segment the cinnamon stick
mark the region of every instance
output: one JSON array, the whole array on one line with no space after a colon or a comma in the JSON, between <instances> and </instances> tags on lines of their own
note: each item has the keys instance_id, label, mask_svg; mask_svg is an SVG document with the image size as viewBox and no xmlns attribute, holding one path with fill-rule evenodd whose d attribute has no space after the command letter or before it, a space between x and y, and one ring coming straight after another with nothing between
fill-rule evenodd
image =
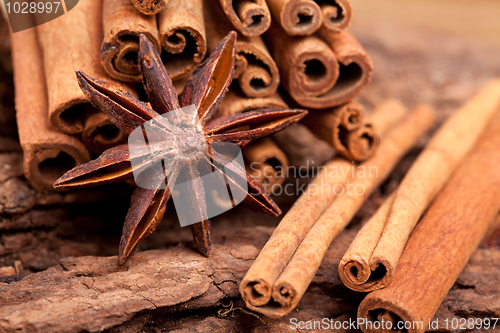
<instances>
[{"instance_id":1,"label":"cinnamon stick","mask_svg":"<svg viewBox=\"0 0 500 333\"><path fill-rule=\"evenodd\" d=\"M428 324L451 287L494 221L500 207L500 174L497 169L500 161L500 111L484 133L428 209L424 216L409 238L392 279L386 288L375 291L367 295L358 308L358 318L374 322L383 318L385 322L385 332L399 332L396 328L399 322L408 321L420 323L407 328L407 333L423 332L428 328ZM364 332L380 332L372 327L366 324L360 326ZM392 324L392 329L387 327Z\"/></svg>"},{"instance_id":2,"label":"cinnamon stick","mask_svg":"<svg viewBox=\"0 0 500 333\"><path fill-rule=\"evenodd\" d=\"M340 106L336 107L331 110L326 110L311 112L310 115L303 118L301 122L307 126L312 132L335 148L338 153L349 160L362 161L370 157L375 151L379 143L379 138L370 124L364 124L364 107L360 104L355 102L351 102Z\"/></svg>"},{"instance_id":3,"label":"cinnamon stick","mask_svg":"<svg viewBox=\"0 0 500 333\"><path fill-rule=\"evenodd\" d=\"M37 26L37 32L43 54L44 70L47 82L49 114L49 118L56 128L64 133L73 134L82 133L86 116L95 110L85 97L77 82L75 70L80 69L99 79L109 79L102 67L99 60L100 44L103 35L101 23L102 8L100 0L91 0L82 2L72 10L58 18ZM43 20L46 14L37 14L37 20Z\"/></svg>"},{"instance_id":4,"label":"cinnamon stick","mask_svg":"<svg viewBox=\"0 0 500 333\"><path fill-rule=\"evenodd\" d=\"M265 0L219 0L220 5L235 28L245 36L249 37L258 36L264 33L269 27L271 23L271 15Z\"/></svg>"},{"instance_id":5,"label":"cinnamon stick","mask_svg":"<svg viewBox=\"0 0 500 333\"><path fill-rule=\"evenodd\" d=\"M267 97L253 98L248 97L240 90L236 87L231 87L225 96L219 107L218 111L217 111L219 115L224 115L244 112L257 109L273 108L278 109L284 109L288 108L287 104L286 104L278 93L274 93L273 95Z\"/></svg>"},{"instance_id":6,"label":"cinnamon stick","mask_svg":"<svg viewBox=\"0 0 500 333\"><path fill-rule=\"evenodd\" d=\"M456 112L450 116L431 139L405 176L395 193L393 202L388 209L384 206L380 209L385 211L385 219L379 218L373 219L363 227L372 231L361 231L339 264L339 273L344 284L353 290L367 292L385 287L392 277L409 236L425 210L473 146L500 106L500 80L493 80Z\"/></svg>"},{"instance_id":7,"label":"cinnamon stick","mask_svg":"<svg viewBox=\"0 0 500 333\"><path fill-rule=\"evenodd\" d=\"M72 136L60 133L53 127L48 118L48 112L47 89L42 60L42 53L37 38L35 28L11 34L15 90L15 101L17 121L20 141L24 152L24 174L34 187L43 190L54 190L53 183L64 173L74 167L90 160L89 153L82 143Z\"/></svg>"},{"instance_id":8,"label":"cinnamon stick","mask_svg":"<svg viewBox=\"0 0 500 333\"><path fill-rule=\"evenodd\" d=\"M142 82L142 75L138 65L139 35L144 34L149 38L159 53L161 51L156 16L147 16L138 11L134 6L131 0L102 0L102 24L104 33L104 37L100 51L101 57L101 64L109 75L118 80L128 82Z\"/></svg>"},{"instance_id":9,"label":"cinnamon stick","mask_svg":"<svg viewBox=\"0 0 500 333\"><path fill-rule=\"evenodd\" d=\"M132 0L133 3L136 8L142 13L146 15L153 15L157 14L166 8L166 7L169 2L169 0Z\"/></svg>"},{"instance_id":10,"label":"cinnamon stick","mask_svg":"<svg viewBox=\"0 0 500 333\"><path fill-rule=\"evenodd\" d=\"M191 70L204 59L207 51L205 28L203 13L203 0L170 0L164 11L161 12L158 17L160 41L163 48L162 59L166 69L173 80L185 74Z\"/></svg>"},{"instance_id":11,"label":"cinnamon stick","mask_svg":"<svg viewBox=\"0 0 500 333\"><path fill-rule=\"evenodd\" d=\"M296 102L304 106L313 105L318 105L317 108L325 108L333 105L330 103L317 103L316 99L332 90L339 77L339 64L333 50L325 42L315 35L306 37L289 37L276 22L273 22L270 29L264 36L267 45L279 69L282 85Z\"/></svg>"},{"instance_id":12,"label":"cinnamon stick","mask_svg":"<svg viewBox=\"0 0 500 333\"><path fill-rule=\"evenodd\" d=\"M99 111L98 111L86 118L84 129L82 133L82 140L89 151L96 154L100 154L108 149L124 143L127 141L127 136L115 126L105 114Z\"/></svg>"},{"instance_id":13,"label":"cinnamon stick","mask_svg":"<svg viewBox=\"0 0 500 333\"><path fill-rule=\"evenodd\" d=\"M260 36L253 37L249 37L239 34L237 41L236 48L235 69L233 79L238 81L241 90L249 97L265 97L270 96L276 92L280 82L280 78L278 68L274 60L270 54L264 42ZM220 40L226 36L233 27L218 4L216 0L209 0L204 8L207 36L208 49L211 53L215 48Z\"/></svg>"},{"instance_id":14,"label":"cinnamon stick","mask_svg":"<svg viewBox=\"0 0 500 333\"><path fill-rule=\"evenodd\" d=\"M435 117L433 110L427 106L421 105L416 108L392 130L388 134L386 138L382 141L378 150L371 158L359 165L358 170L344 189L311 228L272 287L272 302L266 306L258 307L247 304L250 309L260 312L270 317L280 317L290 312L295 308L308 287L321 263L326 252L332 241L345 228L364 202L385 179L390 173L396 164L423 134L432 127Z\"/></svg>"},{"instance_id":15,"label":"cinnamon stick","mask_svg":"<svg viewBox=\"0 0 500 333\"><path fill-rule=\"evenodd\" d=\"M352 175L355 165L343 158L335 158L323 167L309 185L306 190L297 200L289 211L283 218L241 282L239 289L242 296L249 308L260 309L271 301L272 287L299 245L313 225L324 212L337 196L333 189L342 187ZM382 136L405 115L406 109L400 103L395 107L387 107L387 103L375 109L370 116L370 120Z\"/></svg>"},{"instance_id":16,"label":"cinnamon stick","mask_svg":"<svg viewBox=\"0 0 500 333\"><path fill-rule=\"evenodd\" d=\"M289 163L287 157L278 147L271 138L265 138L247 145L241 150L245 159L246 167L247 172L262 184L268 193L272 193L275 188L280 186L285 181Z\"/></svg>"},{"instance_id":17,"label":"cinnamon stick","mask_svg":"<svg viewBox=\"0 0 500 333\"><path fill-rule=\"evenodd\" d=\"M330 1L320 2L320 6L323 16L323 27L327 30L334 32L340 32L344 30L349 26L352 19L352 7L349 0L332 0Z\"/></svg>"},{"instance_id":18,"label":"cinnamon stick","mask_svg":"<svg viewBox=\"0 0 500 333\"><path fill-rule=\"evenodd\" d=\"M291 36L304 36L311 35L319 29L323 22L323 15L320 7L314 0L266 0L273 16L281 26L286 33ZM330 12L332 10L326 10Z\"/></svg>"}]
</instances>

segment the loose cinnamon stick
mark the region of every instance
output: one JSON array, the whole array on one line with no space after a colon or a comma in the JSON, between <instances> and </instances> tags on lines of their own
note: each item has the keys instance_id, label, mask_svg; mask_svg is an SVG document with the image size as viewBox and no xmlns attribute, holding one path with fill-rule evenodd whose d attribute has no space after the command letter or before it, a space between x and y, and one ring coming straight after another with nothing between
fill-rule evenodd
<instances>
[{"instance_id":1,"label":"loose cinnamon stick","mask_svg":"<svg viewBox=\"0 0 500 333\"><path fill-rule=\"evenodd\" d=\"M338 195L331 189L342 188L354 172L354 164L342 158L336 158L326 164L309 185L306 190L297 200L289 211L283 218L241 282L239 290L248 307L254 309L259 309L269 303L271 299L273 285L299 245L316 221L325 211ZM406 109L400 104L390 104L386 103L374 110L370 116L370 120L382 136L405 115Z\"/></svg>"},{"instance_id":2,"label":"loose cinnamon stick","mask_svg":"<svg viewBox=\"0 0 500 333\"><path fill-rule=\"evenodd\" d=\"M265 0L219 0L220 3L225 13L235 28L245 36L249 37L258 36L264 33L269 27L271 23L271 15Z\"/></svg>"},{"instance_id":3,"label":"loose cinnamon stick","mask_svg":"<svg viewBox=\"0 0 500 333\"><path fill-rule=\"evenodd\" d=\"M346 184L346 188L326 210L312 227L275 283L272 289L273 304L259 308L251 307L249 308L271 317L280 317L290 312L295 308L308 287L321 263L324 256L333 239L344 229L365 201L389 174L397 163L422 135L433 126L435 118L433 110L424 105L420 105L411 112L396 128L392 130L382 142L376 153L369 159L359 166L363 171L360 176L359 172L351 180L351 184Z\"/></svg>"},{"instance_id":4,"label":"loose cinnamon stick","mask_svg":"<svg viewBox=\"0 0 500 333\"><path fill-rule=\"evenodd\" d=\"M352 19L352 7L349 0L332 0L330 1L321 2L320 6L323 16L323 27L327 30L334 32L340 32L346 29L349 25Z\"/></svg>"},{"instance_id":5,"label":"loose cinnamon stick","mask_svg":"<svg viewBox=\"0 0 500 333\"><path fill-rule=\"evenodd\" d=\"M133 3L136 8L142 13L146 15L153 15L157 14L166 8L166 7L169 2L169 0L132 0Z\"/></svg>"},{"instance_id":6,"label":"loose cinnamon stick","mask_svg":"<svg viewBox=\"0 0 500 333\"><path fill-rule=\"evenodd\" d=\"M262 184L268 193L272 193L274 189L285 181L288 167L289 165L287 157L278 147L271 138L265 138L246 145L242 150L246 165L247 172Z\"/></svg>"},{"instance_id":7,"label":"loose cinnamon stick","mask_svg":"<svg viewBox=\"0 0 500 333\"><path fill-rule=\"evenodd\" d=\"M252 37L247 37L240 34L237 39L236 50L235 69L233 79L237 80L242 91L249 97L265 97L270 96L276 92L280 82L280 78L277 66L260 36ZM207 36L208 49L211 53L215 48L220 40L226 36L233 28L231 24L220 7L216 0L206 1L207 5L204 8Z\"/></svg>"},{"instance_id":8,"label":"loose cinnamon stick","mask_svg":"<svg viewBox=\"0 0 500 333\"><path fill-rule=\"evenodd\" d=\"M385 332L399 332L396 328L397 323L401 321L422 322L418 325L413 325L406 330L410 333L425 331L442 301L493 222L500 208L500 175L498 168L500 161L500 111L473 149L453 175L447 184L439 194L409 238L392 279L386 288L375 291L367 295L358 308L358 317L374 322L383 318L385 322ZM363 332L381 332L366 325L361 325ZM392 323L392 329L387 328Z\"/></svg>"},{"instance_id":9,"label":"loose cinnamon stick","mask_svg":"<svg viewBox=\"0 0 500 333\"><path fill-rule=\"evenodd\" d=\"M275 21L264 37L265 41L279 69L282 85L295 100L300 104L304 106L312 105L318 108L333 106L331 103L318 103L316 99L332 90L339 77L339 64L333 50L322 40L316 36L300 37L289 37Z\"/></svg>"},{"instance_id":10,"label":"loose cinnamon stick","mask_svg":"<svg viewBox=\"0 0 500 333\"><path fill-rule=\"evenodd\" d=\"M105 114L99 111L91 115L86 120L82 136L82 140L89 151L96 154L100 154L110 148L114 147L127 141L127 136L115 126Z\"/></svg>"},{"instance_id":11,"label":"loose cinnamon stick","mask_svg":"<svg viewBox=\"0 0 500 333\"><path fill-rule=\"evenodd\" d=\"M80 141L71 136L58 132L48 120L48 107L46 82L43 70L42 55L34 27L27 30L11 34L13 66L14 70L15 96L17 121L20 141L24 152L24 172L27 179L37 188L43 190L54 190L53 183L64 173L74 167L90 160L89 152Z\"/></svg>"},{"instance_id":12,"label":"loose cinnamon stick","mask_svg":"<svg viewBox=\"0 0 500 333\"><path fill-rule=\"evenodd\" d=\"M379 143L379 138L372 128L370 124L364 124L364 107L360 104L355 102L351 102L337 107L331 110L326 110L311 112L310 116L306 116L301 122L307 126L312 132L335 148L339 154L350 160L358 161L362 161L370 157L375 151Z\"/></svg>"},{"instance_id":13,"label":"loose cinnamon stick","mask_svg":"<svg viewBox=\"0 0 500 333\"><path fill-rule=\"evenodd\" d=\"M102 24L104 33L104 39L100 50L102 66L110 76L118 80L128 82L142 82L142 76L138 64L139 38L139 34L145 34L151 41L159 53L161 51L156 16L147 16L139 12L134 6L131 0L103 0Z\"/></svg>"},{"instance_id":14,"label":"loose cinnamon stick","mask_svg":"<svg viewBox=\"0 0 500 333\"><path fill-rule=\"evenodd\" d=\"M405 176L395 194L394 201L385 215L385 223L379 228L381 219L375 219L366 224L364 228L370 229L375 228L379 232L371 231L361 231L341 261L339 267L340 276L346 286L354 290L366 292L385 287L391 279L405 245L410 234L425 210L447 181L459 164L474 145L486 126L497 111L500 104L500 80L495 80L490 83L462 107L450 116L431 139ZM368 243L373 247L368 250ZM378 225L372 227L370 223ZM386 207L380 208L385 211Z\"/></svg>"},{"instance_id":15,"label":"loose cinnamon stick","mask_svg":"<svg viewBox=\"0 0 500 333\"><path fill-rule=\"evenodd\" d=\"M203 0L170 0L164 11L158 15L159 27L160 41L163 48L162 57L163 62L171 78L175 79L185 74L191 70L204 59L207 49L204 20L203 15Z\"/></svg>"},{"instance_id":16,"label":"loose cinnamon stick","mask_svg":"<svg viewBox=\"0 0 500 333\"><path fill-rule=\"evenodd\" d=\"M316 2L312 0L266 0L273 16L281 26L286 33L291 36L304 36L311 35L319 29L323 22L323 17L322 10ZM331 8L326 11L331 13Z\"/></svg>"},{"instance_id":17,"label":"loose cinnamon stick","mask_svg":"<svg viewBox=\"0 0 500 333\"><path fill-rule=\"evenodd\" d=\"M249 111L251 110L268 108L283 109L288 108L287 104L286 104L278 93L275 93L269 97L253 98L248 97L236 87L231 87L225 96L219 107L218 112L219 115L224 115L237 113Z\"/></svg>"},{"instance_id":18,"label":"loose cinnamon stick","mask_svg":"<svg viewBox=\"0 0 500 333\"><path fill-rule=\"evenodd\" d=\"M49 110L49 118L56 128L65 133L72 134L81 133L83 130L86 114L95 110L85 97L77 82L75 70L79 69L99 79L109 79L102 67L99 60L100 44L103 35L101 23L102 8L100 0L91 0L82 2L72 10L57 19L38 25L36 29L43 55L44 69L47 82ZM47 14L37 14L37 19L43 19Z\"/></svg>"}]
</instances>

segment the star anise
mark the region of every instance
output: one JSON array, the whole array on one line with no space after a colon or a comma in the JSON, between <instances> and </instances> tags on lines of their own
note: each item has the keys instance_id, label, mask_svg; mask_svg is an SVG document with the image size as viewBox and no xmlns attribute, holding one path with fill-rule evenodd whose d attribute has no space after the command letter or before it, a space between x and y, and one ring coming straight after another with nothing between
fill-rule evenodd
<instances>
[{"instance_id":1,"label":"star anise","mask_svg":"<svg viewBox=\"0 0 500 333\"><path fill-rule=\"evenodd\" d=\"M55 182L54 187L74 188L92 186L132 179L137 183L147 184L135 189L131 198L131 205L125 220L119 251L119 260L121 264L135 251L142 240L154 231L163 216L167 202L172 195L172 187L175 182L184 182L189 187L180 193L189 215L206 216L205 190L200 179L201 175L211 171L217 173L221 181L233 191L231 199L244 190L239 184L245 183L248 187L248 195L245 190L243 203L252 209L269 216L278 216L282 212L259 183L247 173L241 165L233 162L231 156L224 155L214 148L217 144L232 143L241 147L253 140L272 134L301 119L307 112L303 110L283 110L263 109L211 119L224 96L232 80L235 58L236 32L230 32L219 44L210 57L193 74L179 98L157 52L151 42L144 35L140 36L139 62L143 75L143 82L151 107L131 96L127 91L89 76L80 71L76 72L80 87L93 105L106 113L114 124L129 136L129 143L109 149L96 159L72 169ZM190 226L198 249L207 257L210 252L210 221L205 218ZM134 145L130 139L135 128L144 131L146 127L150 129L146 145Z\"/></svg>"}]
</instances>

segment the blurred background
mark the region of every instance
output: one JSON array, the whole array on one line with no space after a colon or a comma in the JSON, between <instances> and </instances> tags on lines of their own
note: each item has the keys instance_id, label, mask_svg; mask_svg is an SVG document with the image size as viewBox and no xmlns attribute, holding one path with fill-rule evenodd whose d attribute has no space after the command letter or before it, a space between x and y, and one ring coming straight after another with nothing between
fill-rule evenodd
<instances>
[{"instance_id":1,"label":"blurred background","mask_svg":"<svg viewBox=\"0 0 500 333\"><path fill-rule=\"evenodd\" d=\"M408 25L415 25L430 28L436 28L445 31L459 33L464 35L500 45L500 1L496 0L378 0L351 0L354 10L353 25L365 19L374 19L388 22L389 23L402 23Z\"/></svg>"}]
</instances>

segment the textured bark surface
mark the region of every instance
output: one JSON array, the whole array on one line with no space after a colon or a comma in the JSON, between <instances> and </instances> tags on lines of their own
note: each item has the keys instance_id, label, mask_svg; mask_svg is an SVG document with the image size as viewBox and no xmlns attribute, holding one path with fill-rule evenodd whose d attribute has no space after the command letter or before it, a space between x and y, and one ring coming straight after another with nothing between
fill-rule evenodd
<instances>
[{"instance_id":1,"label":"textured bark surface","mask_svg":"<svg viewBox=\"0 0 500 333\"><path fill-rule=\"evenodd\" d=\"M130 272L114 272L115 258L99 258L89 263L89 257L59 260L69 256L116 256L123 219L129 206L129 193L112 200L103 195L99 197L85 192L79 197L75 193L49 194L32 189L19 173L20 154L10 136L15 132L12 85L10 55L2 49L8 41L0 40L0 97L0 188L0 266L14 266L14 260L21 260L27 273L39 272L14 283L1 285L0 330L17 325L23 319L19 317L3 321L10 307L28 307L22 301L43 304L45 290L35 283L44 275L46 290L59 291L66 293L72 281L88 281L90 288L75 284L82 292L100 297L113 290L130 292L138 301L130 307L141 312L124 312L111 320L115 326L104 331L113 333L138 332L236 332L296 332L290 326L290 318L301 320L320 320L325 317L341 320L355 318L357 307L365 295L350 291L342 285L337 272L338 264L361 221L372 215L390 192L394 190L419 151L415 149L399 164L390 177L362 208L351 225L329 249L311 285L294 312L279 320L263 318L264 322L238 309L221 318L217 313L231 299L235 308L245 308L237 293L238 283L253 259L269 237L280 219L265 218L240 207L213 220L214 257L209 261L196 255L189 228L179 228L172 205L167 207L166 217L155 233L146 239L140 250L163 249L139 254L128 263ZM498 49L450 35L382 24L375 25L363 20L354 20L352 30L372 58L375 66L372 83L367 86L358 100L369 109L384 99L391 97L401 98L410 108L420 101L434 105L441 120L472 95L479 86L492 76L499 76ZM435 315L441 319L500 317L500 287L498 280L500 269L500 227L493 238L476 251ZM188 290L192 298L179 304L155 307L141 296L157 288L154 274L120 281L120 285L110 284L100 291L95 291L91 281L117 281L107 277L130 274L134 269L139 275L151 271L155 263L172 264L161 268L159 274L174 276L183 272L192 272L184 278L200 284ZM98 311L100 317L88 317L77 329L89 328L107 315ZM285 213L295 198L278 195L276 201ZM125 309L118 297L115 304L99 304L97 309ZM16 293L17 304L8 299L9 305L3 307L8 292ZM185 291L187 282L179 278L179 290ZM121 196L127 186L109 191ZM62 308L61 318L68 318L70 308ZM81 200L91 198L100 202L84 205ZM200 271L201 267L212 267L212 274ZM139 257L152 259L135 266ZM54 324L74 325L67 321L57 320ZM193 260L193 266L183 267L181 263ZM152 283L138 288L142 279ZM0 31L6 31L4 24L0 19ZM308 181L299 178L296 187ZM439 332L452 332L440 326ZM95 276L85 275L92 271Z\"/></svg>"}]
</instances>

